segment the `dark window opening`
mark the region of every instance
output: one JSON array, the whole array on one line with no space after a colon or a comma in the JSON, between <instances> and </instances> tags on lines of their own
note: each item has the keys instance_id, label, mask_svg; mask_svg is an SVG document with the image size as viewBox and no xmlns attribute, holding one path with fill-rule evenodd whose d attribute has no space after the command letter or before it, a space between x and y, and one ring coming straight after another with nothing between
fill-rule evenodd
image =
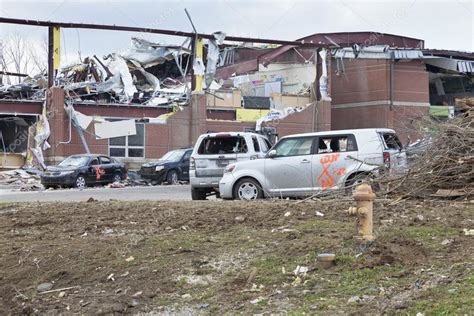
<instances>
[{"instance_id":1,"label":"dark window opening","mask_svg":"<svg viewBox=\"0 0 474 316\"><path fill-rule=\"evenodd\" d=\"M399 139L397 135L390 133L382 133L382 136L384 140L386 149L389 149L398 150L402 149L402 144Z\"/></svg>"},{"instance_id":2,"label":"dark window opening","mask_svg":"<svg viewBox=\"0 0 474 316\"><path fill-rule=\"evenodd\" d=\"M248 153L248 147L246 142L244 138L239 136L233 137L211 137L203 139L198 150L198 154L205 155L227 154Z\"/></svg>"},{"instance_id":3,"label":"dark window opening","mask_svg":"<svg viewBox=\"0 0 474 316\"><path fill-rule=\"evenodd\" d=\"M256 136L252 136L252 140L255 152L260 152L260 148L258 140Z\"/></svg>"},{"instance_id":4,"label":"dark window opening","mask_svg":"<svg viewBox=\"0 0 474 316\"><path fill-rule=\"evenodd\" d=\"M357 151L357 146L354 135L346 135L342 136L335 136L323 137L325 136L319 138L318 149L318 153L346 152L353 151Z\"/></svg>"}]
</instances>

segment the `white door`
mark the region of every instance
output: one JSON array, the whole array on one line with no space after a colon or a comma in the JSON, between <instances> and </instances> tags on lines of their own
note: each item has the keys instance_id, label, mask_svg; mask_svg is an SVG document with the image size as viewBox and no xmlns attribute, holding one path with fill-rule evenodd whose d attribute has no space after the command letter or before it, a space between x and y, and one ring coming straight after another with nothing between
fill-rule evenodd
<instances>
[{"instance_id":1,"label":"white door","mask_svg":"<svg viewBox=\"0 0 474 316\"><path fill-rule=\"evenodd\" d=\"M294 138L284 138L275 146L276 154L274 158L265 158L265 171L266 185L271 196L300 196L310 194L312 190L312 178L311 157L313 146L313 141L316 137L296 137Z\"/></svg>"}]
</instances>

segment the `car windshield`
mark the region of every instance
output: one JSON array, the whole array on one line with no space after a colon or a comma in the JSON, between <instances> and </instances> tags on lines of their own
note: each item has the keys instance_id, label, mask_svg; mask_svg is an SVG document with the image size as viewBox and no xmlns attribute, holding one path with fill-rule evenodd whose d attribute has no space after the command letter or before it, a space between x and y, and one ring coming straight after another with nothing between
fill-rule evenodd
<instances>
[{"instance_id":1,"label":"car windshield","mask_svg":"<svg viewBox=\"0 0 474 316\"><path fill-rule=\"evenodd\" d=\"M88 159L88 157L86 156L71 156L61 162L58 166L63 167L74 167L83 166L87 163Z\"/></svg>"},{"instance_id":2,"label":"car windshield","mask_svg":"<svg viewBox=\"0 0 474 316\"><path fill-rule=\"evenodd\" d=\"M161 158L160 159L160 160L173 161L179 161L182 157L185 151L183 150L175 150L167 153Z\"/></svg>"}]
</instances>

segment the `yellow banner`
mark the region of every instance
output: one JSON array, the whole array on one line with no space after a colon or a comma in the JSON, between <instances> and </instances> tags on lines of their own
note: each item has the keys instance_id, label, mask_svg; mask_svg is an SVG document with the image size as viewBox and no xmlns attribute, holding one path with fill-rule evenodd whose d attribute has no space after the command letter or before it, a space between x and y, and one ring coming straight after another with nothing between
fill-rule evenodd
<instances>
[{"instance_id":1,"label":"yellow banner","mask_svg":"<svg viewBox=\"0 0 474 316\"><path fill-rule=\"evenodd\" d=\"M256 121L271 111L269 110L249 109L237 109L236 112L236 117L237 121Z\"/></svg>"},{"instance_id":2,"label":"yellow banner","mask_svg":"<svg viewBox=\"0 0 474 316\"><path fill-rule=\"evenodd\" d=\"M53 27L53 61L54 59L53 67L55 70L59 70L60 66L60 28L58 27Z\"/></svg>"}]
</instances>

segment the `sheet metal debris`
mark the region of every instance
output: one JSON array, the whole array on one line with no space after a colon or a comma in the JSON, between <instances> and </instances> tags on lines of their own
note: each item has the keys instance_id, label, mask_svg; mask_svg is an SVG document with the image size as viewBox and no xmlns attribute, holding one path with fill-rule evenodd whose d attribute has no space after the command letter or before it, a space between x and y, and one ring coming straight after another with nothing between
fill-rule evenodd
<instances>
[{"instance_id":1,"label":"sheet metal debris","mask_svg":"<svg viewBox=\"0 0 474 316\"><path fill-rule=\"evenodd\" d=\"M113 104L113 103L148 106L171 106L176 103L182 104L188 102L187 74L190 49L179 45L164 45L137 38L132 38L130 47L122 53L111 53L100 58L95 55L85 58L78 63L66 66L60 69L55 79L55 85L65 89L66 99L79 103ZM45 91L47 87L47 75L43 73L34 77L26 77L22 83L14 85L0 85L0 99L43 100ZM168 93L161 89L178 89L180 93ZM182 44L187 45L188 41Z\"/></svg>"}]
</instances>

